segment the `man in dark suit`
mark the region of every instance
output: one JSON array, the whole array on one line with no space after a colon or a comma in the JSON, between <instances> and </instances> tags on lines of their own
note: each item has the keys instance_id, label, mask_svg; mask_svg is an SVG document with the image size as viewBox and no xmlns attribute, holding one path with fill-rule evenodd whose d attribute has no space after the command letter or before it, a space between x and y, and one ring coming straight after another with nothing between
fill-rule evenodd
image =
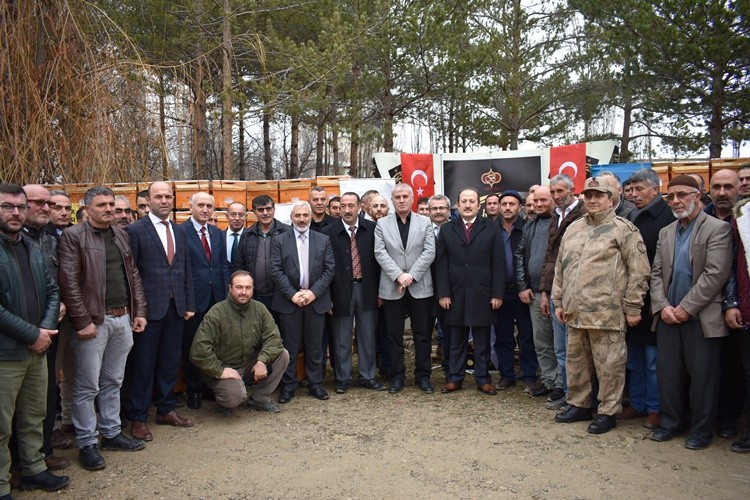
<instances>
[{"instance_id":1,"label":"man in dark suit","mask_svg":"<svg viewBox=\"0 0 750 500\"><path fill-rule=\"evenodd\" d=\"M330 238L337 272L334 277L331 286L333 305L332 331L335 347L335 362L336 392L342 394L346 392L351 382L352 356L352 333L356 317L359 378L357 382L360 386L376 390L385 389L375 378L376 368L376 347L375 330L378 306L379 267L374 255L374 239L375 223L357 217L360 209L359 196L355 193L349 192L340 196L340 203L342 220L323 229L322 233Z\"/></svg>"},{"instance_id":2,"label":"man in dark suit","mask_svg":"<svg viewBox=\"0 0 750 500\"><path fill-rule=\"evenodd\" d=\"M657 354L656 336L651 330L652 322L650 293L646 293L641 311L642 321L637 326L628 327L626 335L627 357L626 367L628 372L630 404L616 418L624 420L646 417L643 426L652 429L659 427L659 393L656 364ZM653 264L659 233L662 228L674 222L675 218L671 210L661 196L659 175L651 169L640 169L629 178L636 210L629 214L629 218L639 230L644 242L649 263Z\"/></svg>"},{"instance_id":3,"label":"man in dark suit","mask_svg":"<svg viewBox=\"0 0 750 500\"><path fill-rule=\"evenodd\" d=\"M464 377L469 333L473 333L475 360L474 377L479 391L489 395L496 394L488 371L490 362L490 326L498 322L498 312L503 302L506 286L505 258L503 244L497 225L487 218L477 217L480 205L478 192L471 187L459 192L458 205L461 218L445 224L440 231L437 243L436 268L437 285L436 292L440 306L444 311L444 326L450 329L450 349L448 365L447 383L440 392L450 393L461 389Z\"/></svg>"},{"instance_id":4,"label":"man in dark suit","mask_svg":"<svg viewBox=\"0 0 750 500\"><path fill-rule=\"evenodd\" d=\"M133 438L150 441L154 438L146 423L150 403L156 386L155 405L157 409L156 424L189 427L193 425L192 421L179 415L175 410L176 402L172 394L178 375L184 323L194 315L196 309L186 231L168 220L173 207L174 197L171 184L164 182L154 182L149 188L149 214L135 223L127 227L133 256L140 274L148 306L147 325L144 332L134 337L134 345L132 350L131 431Z\"/></svg>"},{"instance_id":5,"label":"man in dark suit","mask_svg":"<svg viewBox=\"0 0 750 500\"><path fill-rule=\"evenodd\" d=\"M187 244L190 258L195 304L195 315L185 322L182 345L182 358L184 379L187 389L187 406L192 409L200 408L203 388L201 372L188 357L195 335L206 312L215 304L226 299L229 276L229 263L226 257L225 238L217 227L208 223L214 212L214 197L206 192L196 192L189 201L191 217L181 225L187 235Z\"/></svg>"},{"instance_id":6,"label":"man in dark suit","mask_svg":"<svg viewBox=\"0 0 750 500\"><path fill-rule=\"evenodd\" d=\"M406 314L410 318L415 348L415 384L424 392L430 394L435 392L430 382L431 368L431 354L433 285L430 267L435 257L435 239L430 218L411 212L414 198L412 187L402 183L394 187L392 196L395 212L378 220L375 235L375 256L381 267L379 297L384 299L384 310L392 365L389 393L396 394L404 388L405 372L403 337Z\"/></svg>"},{"instance_id":7,"label":"man in dark suit","mask_svg":"<svg viewBox=\"0 0 750 500\"><path fill-rule=\"evenodd\" d=\"M703 449L709 445L713 435L719 392L720 360L722 340L728 334L722 311L722 289L730 273L732 258L731 226L701 211L699 185L692 177L680 175L671 179L668 188L667 200L677 220L660 231L651 276L651 300L658 340L657 363L661 416L660 426L649 437L656 441L667 441L689 426L691 435L684 441L687 449Z\"/></svg>"},{"instance_id":8,"label":"man in dark suit","mask_svg":"<svg viewBox=\"0 0 750 500\"><path fill-rule=\"evenodd\" d=\"M311 210L308 202L300 201L294 204L291 214L293 230L281 234L274 238L271 255L271 270L275 285L272 308L280 313L280 328L283 341L291 360L296 360L302 343L304 341L305 360L310 394L317 399L326 400L329 396L322 386L323 368L322 338L324 323L324 316L331 307L330 285L334 276L334 258L329 237L311 230ZM296 362L290 362L282 379L279 402L283 404L290 402L299 384L296 375Z\"/></svg>"},{"instance_id":9,"label":"man in dark suit","mask_svg":"<svg viewBox=\"0 0 750 500\"><path fill-rule=\"evenodd\" d=\"M223 238L225 242L226 252L226 256L230 269L234 257L239 251L239 245L241 238L246 226L247 221L246 217L247 211L244 204L239 202L232 202L227 208L226 217L228 225L227 229L222 232Z\"/></svg>"}]
</instances>

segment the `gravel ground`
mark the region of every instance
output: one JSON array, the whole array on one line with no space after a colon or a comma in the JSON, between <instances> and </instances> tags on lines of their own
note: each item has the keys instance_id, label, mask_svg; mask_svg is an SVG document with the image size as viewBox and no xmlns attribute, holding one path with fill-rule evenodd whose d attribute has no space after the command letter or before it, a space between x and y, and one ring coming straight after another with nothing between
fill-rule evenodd
<instances>
[{"instance_id":1,"label":"gravel ground","mask_svg":"<svg viewBox=\"0 0 750 500\"><path fill-rule=\"evenodd\" d=\"M312 399L302 387L295 398L276 415L241 408L231 417L215 413L215 403L204 401L202 410L180 409L180 413L193 419L196 426L186 429L150 425L155 438L142 452L102 452L108 464L103 471L87 472L77 464L75 449L57 451L75 462L65 473L71 477L71 485L58 495L80 499L191 498L501 498L512 497L549 498L746 498L750 489L750 456L730 452L730 441L719 438L705 451L689 451L682 447L682 437L665 444L650 441L640 421L620 422L615 430L597 437L586 432L587 423L554 424L554 412L544 408L544 398L532 399L519 386L490 397L477 392L469 375L462 391L447 395L438 393L445 377L437 370L432 379L437 391L433 396L420 393L409 377L405 391L396 395L352 387L346 395L335 395L330 370L326 386L332 398L324 402ZM14 492L14 498L47 498L43 494Z\"/></svg>"}]
</instances>

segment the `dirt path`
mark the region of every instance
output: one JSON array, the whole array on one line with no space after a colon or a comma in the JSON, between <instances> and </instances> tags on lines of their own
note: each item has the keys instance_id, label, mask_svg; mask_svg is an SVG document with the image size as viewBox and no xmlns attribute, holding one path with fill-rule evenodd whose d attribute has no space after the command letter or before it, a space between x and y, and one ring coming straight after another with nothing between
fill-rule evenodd
<instances>
[{"instance_id":1,"label":"dirt path","mask_svg":"<svg viewBox=\"0 0 750 500\"><path fill-rule=\"evenodd\" d=\"M206 402L201 410L180 409L197 423L191 430L152 426L154 441L138 453L103 452L108 466L100 472L86 472L76 463L77 450L59 451L75 461L67 471L72 483L62 496L79 499L174 498L503 498L513 496L539 498L746 498L750 489L750 456L730 452L728 440L717 438L709 449L697 452L683 449L682 439L660 444L644 438L647 430L634 421L622 423L614 431L600 436L586 434L586 423L557 424L552 421L554 413L516 388L493 397L477 392L468 377L465 390L449 395L424 395L411 384L399 395L354 388L345 395L335 395L329 380L330 401L319 402L300 389L296 398L275 415L240 409L234 416L224 417L214 412L214 403ZM40 494L16 493L17 498L38 498ZM442 373L434 374L433 383L443 383Z\"/></svg>"}]
</instances>

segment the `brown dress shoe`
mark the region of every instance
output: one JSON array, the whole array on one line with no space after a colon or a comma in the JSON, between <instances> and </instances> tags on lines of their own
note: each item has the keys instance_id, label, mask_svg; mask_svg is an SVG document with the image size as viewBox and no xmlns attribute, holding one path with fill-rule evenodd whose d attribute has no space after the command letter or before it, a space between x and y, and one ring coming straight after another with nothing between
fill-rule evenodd
<instances>
[{"instance_id":1,"label":"brown dress shoe","mask_svg":"<svg viewBox=\"0 0 750 500\"><path fill-rule=\"evenodd\" d=\"M462 389L462 385L459 383L448 382L441 390L441 393L445 394L454 392Z\"/></svg>"},{"instance_id":2,"label":"brown dress shoe","mask_svg":"<svg viewBox=\"0 0 750 500\"><path fill-rule=\"evenodd\" d=\"M71 447L73 443L71 439L66 436L60 429L56 429L52 431L51 437L51 444L53 448L58 449L66 449Z\"/></svg>"},{"instance_id":3,"label":"brown dress shoe","mask_svg":"<svg viewBox=\"0 0 750 500\"><path fill-rule=\"evenodd\" d=\"M45 462L48 469L53 471L60 470L64 469L70 466L71 462L68 458L54 455L50 455L45 458Z\"/></svg>"},{"instance_id":4,"label":"brown dress shoe","mask_svg":"<svg viewBox=\"0 0 750 500\"><path fill-rule=\"evenodd\" d=\"M649 413L644 422L643 426L650 429L657 429L660 425L660 412L653 412Z\"/></svg>"},{"instance_id":5,"label":"brown dress shoe","mask_svg":"<svg viewBox=\"0 0 750 500\"><path fill-rule=\"evenodd\" d=\"M495 395L496 391L493 385L489 383L478 386L478 390L488 395Z\"/></svg>"},{"instance_id":6,"label":"brown dress shoe","mask_svg":"<svg viewBox=\"0 0 750 500\"><path fill-rule=\"evenodd\" d=\"M65 433L66 434L70 434L74 435L75 433L75 429L73 425L71 424L62 424L60 427L61 432Z\"/></svg>"},{"instance_id":7,"label":"brown dress shoe","mask_svg":"<svg viewBox=\"0 0 750 500\"><path fill-rule=\"evenodd\" d=\"M182 417L174 410L164 415L156 415L156 425L169 425L179 427L192 427L194 424L190 419Z\"/></svg>"},{"instance_id":8,"label":"brown dress shoe","mask_svg":"<svg viewBox=\"0 0 750 500\"><path fill-rule=\"evenodd\" d=\"M629 420L639 418L646 416L646 414L635 410L632 406L628 406L623 408L621 412L616 415L616 419L621 420Z\"/></svg>"},{"instance_id":9,"label":"brown dress shoe","mask_svg":"<svg viewBox=\"0 0 750 500\"><path fill-rule=\"evenodd\" d=\"M153 437L148 427L145 422L132 420L131 423L131 436L135 439L146 441L152 441Z\"/></svg>"}]
</instances>

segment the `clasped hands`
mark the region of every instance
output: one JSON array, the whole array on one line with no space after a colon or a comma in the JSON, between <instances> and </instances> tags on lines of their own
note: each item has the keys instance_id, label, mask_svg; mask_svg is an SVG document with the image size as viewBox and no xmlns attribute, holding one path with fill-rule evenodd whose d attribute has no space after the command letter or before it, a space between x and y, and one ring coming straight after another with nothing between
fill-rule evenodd
<instances>
[{"instance_id":1,"label":"clasped hands","mask_svg":"<svg viewBox=\"0 0 750 500\"><path fill-rule=\"evenodd\" d=\"M304 307L312 303L316 299L316 295L312 291L308 289L301 289L292 296L291 301L299 307Z\"/></svg>"}]
</instances>

